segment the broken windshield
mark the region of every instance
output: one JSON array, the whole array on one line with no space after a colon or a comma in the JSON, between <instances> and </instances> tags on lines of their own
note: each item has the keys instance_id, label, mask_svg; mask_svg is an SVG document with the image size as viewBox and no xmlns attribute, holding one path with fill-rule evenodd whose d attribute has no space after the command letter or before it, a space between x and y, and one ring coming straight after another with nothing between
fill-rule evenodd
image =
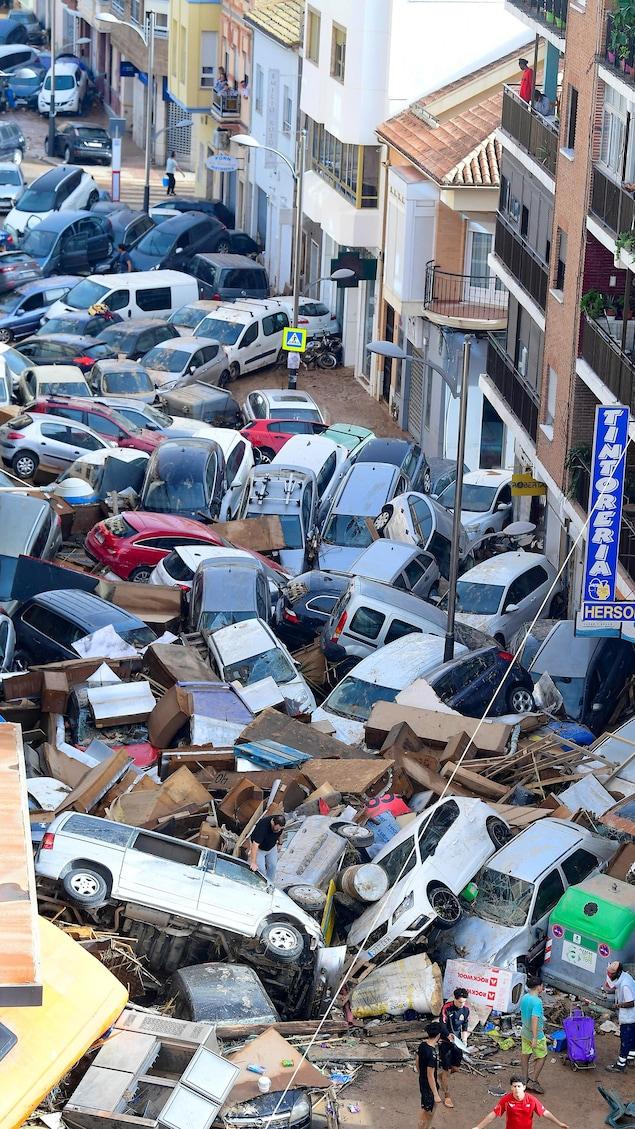
<instances>
[{"instance_id":1,"label":"broken windshield","mask_svg":"<svg viewBox=\"0 0 635 1129\"><path fill-rule=\"evenodd\" d=\"M524 925L529 913L534 888L534 884L513 876L485 867L477 880L478 892L471 911L484 920L510 927L520 927Z\"/></svg>"}]
</instances>

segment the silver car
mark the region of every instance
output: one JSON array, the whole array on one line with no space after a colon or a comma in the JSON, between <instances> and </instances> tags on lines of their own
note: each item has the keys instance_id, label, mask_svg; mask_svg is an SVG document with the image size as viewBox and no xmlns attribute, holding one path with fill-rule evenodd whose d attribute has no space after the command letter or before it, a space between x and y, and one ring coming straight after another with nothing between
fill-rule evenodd
<instances>
[{"instance_id":1,"label":"silver car","mask_svg":"<svg viewBox=\"0 0 635 1129\"><path fill-rule=\"evenodd\" d=\"M217 384L221 374L227 367L227 357L221 345L211 338L182 336L164 341L154 347L140 359L140 364L148 373L157 386L164 391L176 387L182 387L198 381L208 384Z\"/></svg>"},{"instance_id":2,"label":"silver car","mask_svg":"<svg viewBox=\"0 0 635 1129\"><path fill-rule=\"evenodd\" d=\"M12 468L16 475L22 479L32 479L38 471L56 477L86 451L93 451L115 446L81 423L54 416L37 413L25 413L0 426L0 454L4 462Z\"/></svg>"},{"instance_id":3,"label":"silver car","mask_svg":"<svg viewBox=\"0 0 635 1129\"><path fill-rule=\"evenodd\" d=\"M25 191L26 183L21 168L13 162L0 162L0 212L7 212L11 210Z\"/></svg>"},{"instance_id":4,"label":"silver car","mask_svg":"<svg viewBox=\"0 0 635 1129\"><path fill-rule=\"evenodd\" d=\"M336 820L328 816L317 815L287 820L276 870L276 884L281 888L297 903L307 910L321 909L325 900L324 891L328 883L334 876L349 844L359 849L371 846L374 836L372 830L343 819Z\"/></svg>"}]
</instances>

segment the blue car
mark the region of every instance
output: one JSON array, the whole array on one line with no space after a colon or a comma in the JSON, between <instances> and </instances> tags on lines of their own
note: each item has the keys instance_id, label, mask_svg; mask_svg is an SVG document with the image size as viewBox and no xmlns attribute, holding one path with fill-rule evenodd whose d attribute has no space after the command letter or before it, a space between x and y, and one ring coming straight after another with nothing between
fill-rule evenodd
<instances>
[{"instance_id":1,"label":"blue car","mask_svg":"<svg viewBox=\"0 0 635 1129\"><path fill-rule=\"evenodd\" d=\"M12 91L17 104L21 104L32 110L37 110L37 98L47 72L41 65L34 64L17 70L8 78L8 86Z\"/></svg>"},{"instance_id":2,"label":"blue car","mask_svg":"<svg viewBox=\"0 0 635 1129\"><path fill-rule=\"evenodd\" d=\"M71 288L82 280L77 276L66 275L39 279L19 287L0 297L0 342L6 343L29 336L37 331L45 311L55 302L64 298Z\"/></svg>"},{"instance_id":3,"label":"blue car","mask_svg":"<svg viewBox=\"0 0 635 1129\"><path fill-rule=\"evenodd\" d=\"M528 671L515 660L513 655L497 646L492 646L469 652L441 665L432 673L426 676L426 680L438 696L446 705L468 717L481 717L489 706L489 716L498 716L509 713L515 714L529 712L535 709L533 695L533 680Z\"/></svg>"},{"instance_id":4,"label":"blue car","mask_svg":"<svg viewBox=\"0 0 635 1129\"><path fill-rule=\"evenodd\" d=\"M78 658L73 643L103 627L111 626L124 641L134 646L146 646L156 639L155 633L138 617L90 593L77 589L42 592L23 603L13 617L18 651L27 664L55 662Z\"/></svg>"}]
</instances>

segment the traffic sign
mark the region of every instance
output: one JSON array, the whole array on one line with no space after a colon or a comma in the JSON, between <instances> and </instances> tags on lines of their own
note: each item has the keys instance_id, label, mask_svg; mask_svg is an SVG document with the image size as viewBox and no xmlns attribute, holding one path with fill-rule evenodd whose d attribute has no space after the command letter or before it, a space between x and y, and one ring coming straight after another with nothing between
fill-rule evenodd
<instances>
[{"instance_id":1,"label":"traffic sign","mask_svg":"<svg viewBox=\"0 0 635 1129\"><path fill-rule=\"evenodd\" d=\"M301 328L287 327L283 332L282 349L289 352L304 352L306 348L307 331Z\"/></svg>"}]
</instances>

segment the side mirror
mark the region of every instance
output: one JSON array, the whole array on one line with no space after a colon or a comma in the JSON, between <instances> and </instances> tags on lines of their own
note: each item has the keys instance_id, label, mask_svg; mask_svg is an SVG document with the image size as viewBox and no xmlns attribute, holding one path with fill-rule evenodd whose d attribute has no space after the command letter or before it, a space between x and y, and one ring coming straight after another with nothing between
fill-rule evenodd
<instances>
[{"instance_id":1,"label":"side mirror","mask_svg":"<svg viewBox=\"0 0 635 1129\"><path fill-rule=\"evenodd\" d=\"M509 507L509 505L505 503L499 503L496 507L496 512L504 512L508 511Z\"/></svg>"},{"instance_id":2,"label":"side mirror","mask_svg":"<svg viewBox=\"0 0 635 1129\"><path fill-rule=\"evenodd\" d=\"M508 613L512 613L518 611L519 609L517 604L513 603L508 605L504 608L504 612Z\"/></svg>"}]
</instances>

